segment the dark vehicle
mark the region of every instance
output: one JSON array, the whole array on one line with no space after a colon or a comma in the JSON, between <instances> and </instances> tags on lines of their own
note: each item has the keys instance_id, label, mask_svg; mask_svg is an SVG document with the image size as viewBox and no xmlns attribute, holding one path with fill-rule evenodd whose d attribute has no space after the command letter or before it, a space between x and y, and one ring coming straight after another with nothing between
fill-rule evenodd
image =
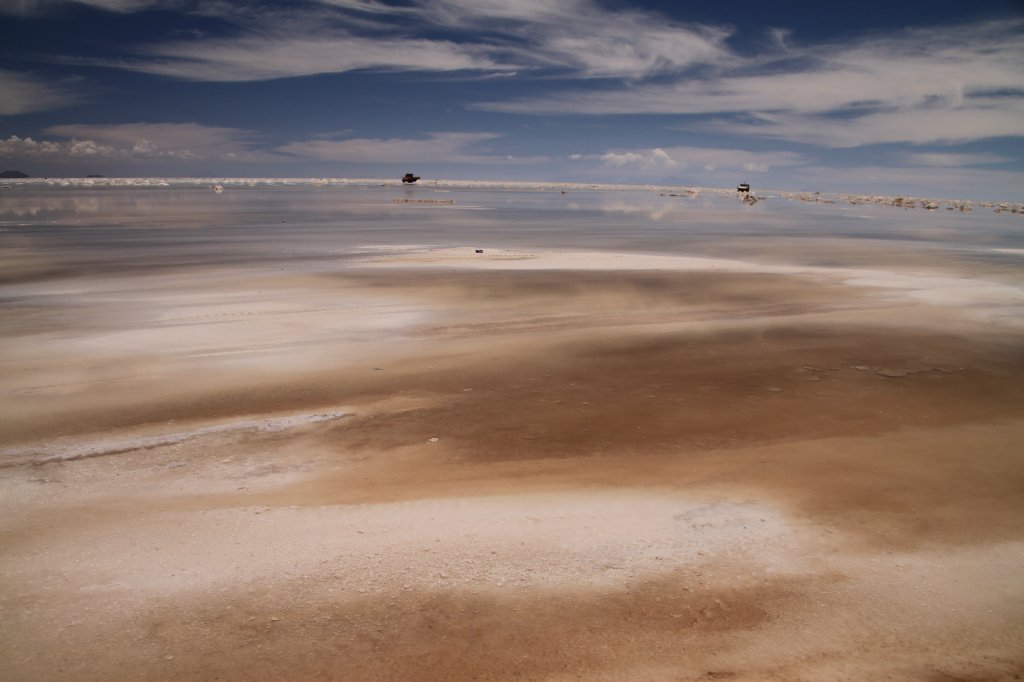
<instances>
[{"instance_id":1,"label":"dark vehicle","mask_svg":"<svg viewBox=\"0 0 1024 682\"><path fill-rule=\"evenodd\" d=\"M737 186L737 192L744 193L748 193L750 190L750 185L747 183L742 183Z\"/></svg>"},{"instance_id":2,"label":"dark vehicle","mask_svg":"<svg viewBox=\"0 0 1024 682\"><path fill-rule=\"evenodd\" d=\"M408 173L403 176L402 181L403 183L412 184L419 180L421 178L418 176L416 176L411 173Z\"/></svg>"}]
</instances>

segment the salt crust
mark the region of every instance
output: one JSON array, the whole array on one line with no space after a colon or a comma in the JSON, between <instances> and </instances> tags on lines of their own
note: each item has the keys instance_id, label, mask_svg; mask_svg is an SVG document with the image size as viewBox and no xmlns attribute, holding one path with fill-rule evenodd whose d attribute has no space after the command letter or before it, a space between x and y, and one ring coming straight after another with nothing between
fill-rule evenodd
<instances>
[{"instance_id":1,"label":"salt crust","mask_svg":"<svg viewBox=\"0 0 1024 682\"><path fill-rule=\"evenodd\" d=\"M214 589L254 580L329 579L331 591L350 595L430 588L513 589L572 587L598 589L688 566L694 568L711 560L742 565L750 582L799 569L791 565L799 540L797 528L769 506L752 500L738 502L708 501L647 490L622 489L613 491L510 495L422 500L348 506L266 508L260 507L188 513L166 512L138 523L126 519L114 533L110 527L81 530L74 543L76 569L86 591L140 590L152 595L199 589ZM166 561L167 546L175 547L173 565L154 571L154 561ZM258 562L247 559L250 552L259 556ZM225 550L246 547L246 552Z\"/></svg>"}]
</instances>

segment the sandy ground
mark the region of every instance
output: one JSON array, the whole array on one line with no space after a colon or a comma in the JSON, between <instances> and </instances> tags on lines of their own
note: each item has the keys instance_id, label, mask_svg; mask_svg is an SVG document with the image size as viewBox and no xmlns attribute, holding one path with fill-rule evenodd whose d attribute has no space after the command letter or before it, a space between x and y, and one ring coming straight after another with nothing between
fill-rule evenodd
<instances>
[{"instance_id":1,"label":"sandy ground","mask_svg":"<svg viewBox=\"0 0 1024 682\"><path fill-rule=\"evenodd\" d=\"M627 254L411 248L371 249L332 271L212 267L181 277L159 272L21 279L7 284L4 315L0 500L0 656L5 680L1006 680L1024 677L1024 364L1020 283L964 275L756 265L736 260Z\"/></svg>"}]
</instances>

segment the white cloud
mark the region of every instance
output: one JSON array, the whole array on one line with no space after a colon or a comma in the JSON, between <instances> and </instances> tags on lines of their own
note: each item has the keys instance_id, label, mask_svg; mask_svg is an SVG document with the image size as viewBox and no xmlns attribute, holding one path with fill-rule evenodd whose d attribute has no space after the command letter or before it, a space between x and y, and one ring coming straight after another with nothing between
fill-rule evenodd
<instances>
[{"instance_id":1,"label":"white cloud","mask_svg":"<svg viewBox=\"0 0 1024 682\"><path fill-rule=\"evenodd\" d=\"M6 116L23 114L55 108L71 103L75 100L75 96L70 93L62 91L27 74L0 69L0 115Z\"/></svg>"},{"instance_id":2,"label":"white cloud","mask_svg":"<svg viewBox=\"0 0 1024 682\"><path fill-rule=\"evenodd\" d=\"M102 64L193 81L250 81L360 70L445 71L474 70L500 74L532 69L555 69L575 77L639 78L681 72L695 64L735 62L724 42L731 32L726 28L673 23L661 15L633 10L608 10L591 0L423 0L406 6L368 0L320 0L319 9L306 8L300 13L230 2L200 5L195 9L233 23L242 30L235 36L171 42L147 46L133 59ZM146 0L87 0L91 3L144 7ZM432 37L439 30L453 35L449 41Z\"/></svg>"},{"instance_id":3,"label":"white cloud","mask_svg":"<svg viewBox=\"0 0 1024 682\"><path fill-rule=\"evenodd\" d=\"M21 138L13 134L8 138L0 141L0 158L42 158L57 159L80 158L125 158L130 155L128 150L116 148L109 145L105 145L89 139L84 140L74 139L68 141L36 140L31 137Z\"/></svg>"},{"instance_id":4,"label":"white cloud","mask_svg":"<svg viewBox=\"0 0 1024 682\"><path fill-rule=\"evenodd\" d=\"M650 158L643 154L634 152L620 153L609 152L601 156L601 159L604 164L610 166L622 166L642 163Z\"/></svg>"},{"instance_id":5,"label":"white cloud","mask_svg":"<svg viewBox=\"0 0 1024 682\"><path fill-rule=\"evenodd\" d=\"M368 69L416 71L447 71L477 69L507 70L513 67L499 63L480 53L476 48L445 41L402 39L383 39L341 35L329 37L298 37L287 35L277 35L171 43L153 47L149 52L158 59L136 61L120 65L130 69L189 80L208 81L251 81Z\"/></svg>"},{"instance_id":6,"label":"white cloud","mask_svg":"<svg viewBox=\"0 0 1024 682\"><path fill-rule=\"evenodd\" d=\"M172 4L165 0L0 0L0 13L23 15L35 14L60 7L61 5L74 4L84 5L103 10L115 12L132 12L162 4Z\"/></svg>"},{"instance_id":7,"label":"white cloud","mask_svg":"<svg viewBox=\"0 0 1024 682\"><path fill-rule=\"evenodd\" d=\"M946 29L920 29L846 45L814 46L782 54L797 66L753 76L747 72L760 68L767 58L750 59L728 73L661 84L592 92L570 92L550 97L491 104L486 108L512 112L621 114L632 113L689 114L772 111L819 113L854 107L904 107L947 103L953 106L962 104L967 95L997 91L1021 92L1024 87L1024 20Z\"/></svg>"},{"instance_id":8,"label":"white cloud","mask_svg":"<svg viewBox=\"0 0 1024 682\"><path fill-rule=\"evenodd\" d=\"M292 142L269 151L257 149L252 133L239 129L205 126L197 124L135 123L114 125L60 125L47 128L44 132L53 139L38 139L13 136L0 140L0 158L37 158L55 160L85 159L162 160L184 161L193 160L261 161L278 163L302 160L367 163L470 163L506 166L537 164L551 162L548 156L517 156L490 153L479 145L500 136L493 133L433 133L421 138L385 139L354 138L341 140L317 138Z\"/></svg>"},{"instance_id":9,"label":"white cloud","mask_svg":"<svg viewBox=\"0 0 1024 682\"><path fill-rule=\"evenodd\" d=\"M844 44L792 48L778 55L789 61L765 69L766 56L747 60L740 68L720 69L712 76L598 91L572 91L544 97L480 104L479 108L512 113L735 115L755 117L752 123L723 122L720 127L739 132L834 146L854 146L883 142L908 142L961 141L1024 133L1024 20L905 31Z\"/></svg>"},{"instance_id":10,"label":"white cloud","mask_svg":"<svg viewBox=\"0 0 1024 682\"><path fill-rule=\"evenodd\" d=\"M660 74L677 73L695 64L728 61L733 59L723 43L732 31L721 27L686 25L673 22L661 15L634 10L608 10L589 0L426 0L418 11L419 15L432 23L473 31L498 32L521 42L518 50L512 45L504 46L527 65L573 70L575 76L639 78Z\"/></svg>"},{"instance_id":11,"label":"white cloud","mask_svg":"<svg viewBox=\"0 0 1024 682\"><path fill-rule=\"evenodd\" d=\"M651 153L652 160L656 164L663 165L667 167L674 167L679 164L664 150L660 148L655 148Z\"/></svg>"},{"instance_id":12,"label":"white cloud","mask_svg":"<svg viewBox=\"0 0 1024 682\"><path fill-rule=\"evenodd\" d=\"M666 151L660 148L656 148L651 150L642 152L629 152L621 153L609 152L601 155L600 159L605 165L613 167L632 166L642 166L650 168L676 168L679 164Z\"/></svg>"},{"instance_id":13,"label":"white cloud","mask_svg":"<svg viewBox=\"0 0 1024 682\"><path fill-rule=\"evenodd\" d=\"M130 147L143 142L143 149L178 150L188 149L214 154L239 148L252 134L240 129L209 126L193 123L130 123L128 124L92 125L74 124L53 126L46 129L45 133L65 137L84 137L121 147Z\"/></svg>"},{"instance_id":14,"label":"white cloud","mask_svg":"<svg viewBox=\"0 0 1024 682\"><path fill-rule=\"evenodd\" d=\"M74 157L85 157L108 158L125 155L124 150L120 150L110 146L101 144L93 140L81 140L73 139L67 146L69 156Z\"/></svg>"},{"instance_id":15,"label":"white cloud","mask_svg":"<svg viewBox=\"0 0 1024 682\"><path fill-rule=\"evenodd\" d=\"M572 155L571 160L597 160L607 168L628 168L634 172L661 173L667 170L682 169L693 171L700 169L706 172L713 172L720 169L726 172L741 170L762 173L769 171L773 167L783 167L798 166L807 162L799 153L780 151L754 152L738 149L677 146L642 150L611 151L598 155Z\"/></svg>"},{"instance_id":16,"label":"white cloud","mask_svg":"<svg viewBox=\"0 0 1024 682\"><path fill-rule=\"evenodd\" d=\"M48 158L55 159L94 158L122 159L135 158L156 158L184 160L230 158L236 160L255 160L266 156L250 151L248 144L249 133L237 129L206 126L192 123L180 124L134 123L113 125L60 125L47 128L45 134L63 139L39 140L14 136L0 142L0 158Z\"/></svg>"},{"instance_id":17,"label":"white cloud","mask_svg":"<svg viewBox=\"0 0 1024 682\"><path fill-rule=\"evenodd\" d=\"M953 144L999 136L1024 136L1024 97L1018 98L978 98L970 105L951 107L922 107L865 114L861 116L838 118L789 113L759 115L757 123L741 123L720 121L708 126L718 130L741 134L753 134L828 147L851 147L881 143L942 143Z\"/></svg>"},{"instance_id":18,"label":"white cloud","mask_svg":"<svg viewBox=\"0 0 1024 682\"><path fill-rule=\"evenodd\" d=\"M50 141L38 141L30 137L23 138L12 134L8 139L0 139L0 158L21 158L55 156L66 153L66 147L61 143Z\"/></svg>"}]
</instances>

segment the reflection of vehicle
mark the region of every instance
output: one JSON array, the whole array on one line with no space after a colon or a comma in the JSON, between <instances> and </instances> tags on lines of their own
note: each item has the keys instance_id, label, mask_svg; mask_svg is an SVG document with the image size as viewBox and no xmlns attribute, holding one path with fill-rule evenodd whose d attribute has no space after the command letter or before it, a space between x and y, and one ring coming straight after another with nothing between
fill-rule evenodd
<instances>
[{"instance_id":1,"label":"reflection of vehicle","mask_svg":"<svg viewBox=\"0 0 1024 682\"><path fill-rule=\"evenodd\" d=\"M737 186L737 192L744 193L748 193L750 190L750 185L747 183L742 183Z\"/></svg>"},{"instance_id":2,"label":"reflection of vehicle","mask_svg":"<svg viewBox=\"0 0 1024 682\"><path fill-rule=\"evenodd\" d=\"M403 176L402 181L404 183L413 184L421 178L418 176L416 176L411 173L408 173Z\"/></svg>"}]
</instances>

